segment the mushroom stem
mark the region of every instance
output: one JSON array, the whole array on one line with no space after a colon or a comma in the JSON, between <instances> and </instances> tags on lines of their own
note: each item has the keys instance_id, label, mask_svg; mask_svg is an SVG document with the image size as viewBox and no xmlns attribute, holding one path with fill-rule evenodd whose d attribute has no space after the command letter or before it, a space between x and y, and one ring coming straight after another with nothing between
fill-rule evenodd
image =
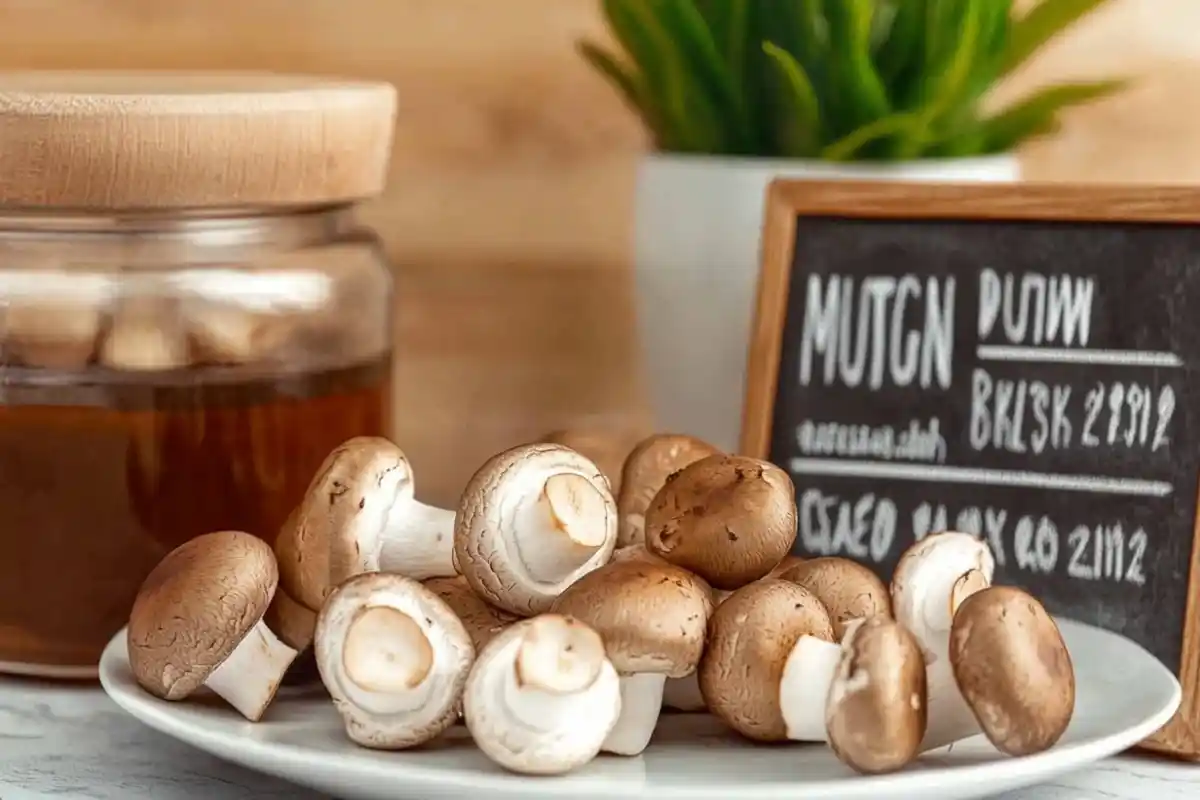
<instances>
[{"instance_id":1,"label":"mushroom stem","mask_svg":"<svg viewBox=\"0 0 1200 800\"><path fill-rule=\"evenodd\" d=\"M455 512L427 505L414 500L402 501L393 506L388 516L387 530L382 542L379 561L381 571L400 574L418 581L440 577L453 577L458 574L454 557L454 534Z\"/></svg>"},{"instance_id":2,"label":"mushroom stem","mask_svg":"<svg viewBox=\"0 0 1200 800\"><path fill-rule=\"evenodd\" d=\"M926 668L928 721L925 735L920 746L920 752L937 749L981 733L981 727L958 687L949 658L943 657Z\"/></svg>"},{"instance_id":3,"label":"mushroom stem","mask_svg":"<svg viewBox=\"0 0 1200 800\"><path fill-rule=\"evenodd\" d=\"M666 675L661 673L636 673L620 677L621 711L614 727L602 745L602 751L618 755L639 756L648 746L655 729L663 703Z\"/></svg>"},{"instance_id":4,"label":"mushroom stem","mask_svg":"<svg viewBox=\"0 0 1200 800\"><path fill-rule=\"evenodd\" d=\"M233 650L226 660L209 675L204 684L225 700L251 722L259 721L273 698L285 673L298 653L278 638L264 622L260 621Z\"/></svg>"},{"instance_id":5,"label":"mushroom stem","mask_svg":"<svg viewBox=\"0 0 1200 800\"><path fill-rule=\"evenodd\" d=\"M703 712L707 707L699 686L698 673L693 673L683 678L675 679L668 679L664 685L662 707L684 712Z\"/></svg>"},{"instance_id":6,"label":"mushroom stem","mask_svg":"<svg viewBox=\"0 0 1200 800\"><path fill-rule=\"evenodd\" d=\"M787 732L787 738L794 741L815 742L827 742L826 708L829 692L842 657L840 645L805 634L797 640L785 662L779 685L779 707Z\"/></svg>"},{"instance_id":7,"label":"mushroom stem","mask_svg":"<svg viewBox=\"0 0 1200 800\"><path fill-rule=\"evenodd\" d=\"M548 477L536 502L522 505L518 512L518 520L514 526L516 546L531 578L540 583L555 583L581 567L604 546L607 536L605 524L606 512L606 499L586 477L570 473L562 473Z\"/></svg>"}]
</instances>

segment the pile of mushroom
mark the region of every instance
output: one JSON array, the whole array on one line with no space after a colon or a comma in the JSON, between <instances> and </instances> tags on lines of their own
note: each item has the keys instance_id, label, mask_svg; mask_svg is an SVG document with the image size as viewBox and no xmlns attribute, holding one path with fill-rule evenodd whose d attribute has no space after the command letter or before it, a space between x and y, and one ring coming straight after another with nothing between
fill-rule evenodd
<instances>
[{"instance_id":1,"label":"pile of mushroom","mask_svg":"<svg viewBox=\"0 0 1200 800\"><path fill-rule=\"evenodd\" d=\"M396 444L380 438L354 438L330 453L272 547L249 533L222 532L200 537L170 553L148 577L134 606L128 630L129 663L141 687L166 700L182 700L206 686L252 722L263 719L279 685L309 658L353 742L370 749L403 750L429 742L460 722L488 758L505 769L532 775L564 774L606 755L634 757L648 750L663 710L706 710L748 741L825 743L848 768L864 774L895 772L932 750L982 733L1001 753L1018 756L1047 750L1061 738L1073 714L1075 685L1070 655L1054 621L1038 601L1018 588L993 585L994 563L987 543L967 533L939 532L914 543L901 557L889 587L868 567L836 556L804 559L791 555L797 532L795 490L787 473L766 461L724 453L690 436L655 435L637 444L624 460L619 497L598 464L562 443L525 443L492 457L475 472L454 509L437 509L416 501L412 466Z\"/></svg>"}]
</instances>

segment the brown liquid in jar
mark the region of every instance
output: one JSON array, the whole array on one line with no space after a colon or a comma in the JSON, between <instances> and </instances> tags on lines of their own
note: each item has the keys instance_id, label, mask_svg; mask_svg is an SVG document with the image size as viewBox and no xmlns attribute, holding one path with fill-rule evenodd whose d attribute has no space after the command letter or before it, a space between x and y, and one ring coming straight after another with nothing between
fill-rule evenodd
<instances>
[{"instance_id":1,"label":"brown liquid in jar","mask_svg":"<svg viewBox=\"0 0 1200 800\"><path fill-rule=\"evenodd\" d=\"M331 449L354 435L389 435L390 358L350 366L305 373L254 374L217 367L142 375L102 370L70 378L51 371L0 366L0 671L69 677L93 674L104 646L123 625L143 577L172 547L213 530L240 529L271 540Z\"/></svg>"}]
</instances>

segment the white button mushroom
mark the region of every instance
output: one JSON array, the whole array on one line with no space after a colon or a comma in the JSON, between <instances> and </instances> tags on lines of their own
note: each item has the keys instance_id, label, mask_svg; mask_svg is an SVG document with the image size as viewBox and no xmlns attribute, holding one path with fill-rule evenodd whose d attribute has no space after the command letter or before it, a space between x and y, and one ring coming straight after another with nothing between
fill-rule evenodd
<instances>
[{"instance_id":1,"label":"white button mushroom","mask_svg":"<svg viewBox=\"0 0 1200 800\"><path fill-rule=\"evenodd\" d=\"M667 678L680 679L695 672L704 649L706 627L713 608L711 590L699 577L672 565L633 559L609 564L581 578L558 597L552 609L556 613L575 617L601 634L608 658L621 676L622 714L601 750L621 755L639 755L649 745L663 704L664 686Z\"/></svg>"},{"instance_id":2,"label":"white button mushroom","mask_svg":"<svg viewBox=\"0 0 1200 800\"><path fill-rule=\"evenodd\" d=\"M694 573L718 590L735 590L767 575L791 550L797 534L797 512L792 481L784 471L769 462L739 456L713 455L697 461L671 476L646 511L646 548L652 553Z\"/></svg>"},{"instance_id":3,"label":"white button mushroom","mask_svg":"<svg viewBox=\"0 0 1200 800\"><path fill-rule=\"evenodd\" d=\"M519 617L492 606L476 594L462 575L451 578L433 578L422 582L425 586L439 596L457 615L470 635L476 652L480 652L492 639L510 625L518 621Z\"/></svg>"},{"instance_id":4,"label":"white button mushroom","mask_svg":"<svg viewBox=\"0 0 1200 800\"><path fill-rule=\"evenodd\" d=\"M107 366L117 369L132 371L150 371L176 369L190 365L190 354L186 332L179 318L177 307L169 301L136 298L124 301L113 316L100 350L100 361Z\"/></svg>"},{"instance_id":5,"label":"white button mushroom","mask_svg":"<svg viewBox=\"0 0 1200 800\"><path fill-rule=\"evenodd\" d=\"M1044 752L1058 742L1072 719L1075 700L1075 675L1070 655L1057 626L1040 602L1019 588L998 586L979 591L965 600L955 616L950 638L949 657L958 686L978 725L970 734L981 730L998 750L1014 757Z\"/></svg>"},{"instance_id":6,"label":"white button mushroom","mask_svg":"<svg viewBox=\"0 0 1200 800\"><path fill-rule=\"evenodd\" d=\"M834 638L840 641L845 634L846 628L851 621L879 616L891 618L891 603L888 587L870 568L848 559L835 557L820 557L796 563L778 573L776 577L796 584L814 593L832 614Z\"/></svg>"},{"instance_id":7,"label":"white button mushroom","mask_svg":"<svg viewBox=\"0 0 1200 800\"><path fill-rule=\"evenodd\" d=\"M151 572L142 585L131 612L128 629L128 653L132 671L139 685L152 694L167 700L183 700L204 685L216 693L250 721L260 720L297 652L281 641L262 620L277 588L278 572L273 552L266 543L247 533L229 531L207 534L192 540L169 553Z\"/></svg>"},{"instance_id":8,"label":"white button mushroom","mask_svg":"<svg viewBox=\"0 0 1200 800\"><path fill-rule=\"evenodd\" d=\"M312 610L319 610L332 588L354 575L379 571L394 573L417 580L456 575L453 560L453 512L427 506L415 500L412 470L403 452L394 443L379 437L356 437L335 448L322 464L295 513L292 531L281 531L278 548L287 591L296 600Z\"/></svg>"},{"instance_id":9,"label":"white button mushroom","mask_svg":"<svg viewBox=\"0 0 1200 800\"><path fill-rule=\"evenodd\" d=\"M737 732L750 739L766 742L825 741L825 698L842 654L838 645L833 642L832 623L827 610L811 592L784 580L765 580L752 582L734 593L715 609L709 624L707 645L698 670L700 688L708 709Z\"/></svg>"},{"instance_id":10,"label":"white button mushroom","mask_svg":"<svg viewBox=\"0 0 1200 800\"><path fill-rule=\"evenodd\" d=\"M892 610L896 620L913 634L921 646L927 665L929 720L924 750L936 748L978 732L972 713L957 688L948 658L949 637L954 616L962 602L972 593L990 585L994 574L994 559L986 543L967 533L949 531L930 535L909 547L898 561L891 583Z\"/></svg>"},{"instance_id":11,"label":"white button mushroom","mask_svg":"<svg viewBox=\"0 0 1200 800\"><path fill-rule=\"evenodd\" d=\"M0 349L6 350L28 366L65 369L81 368L87 365L92 358L103 321L100 305L97 298L81 298L77 300L63 299L55 302L27 303L18 301L10 303L0 316Z\"/></svg>"},{"instance_id":12,"label":"white button mushroom","mask_svg":"<svg viewBox=\"0 0 1200 800\"><path fill-rule=\"evenodd\" d=\"M417 746L436 738L455 721L468 674L476 655L468 632L449 606L419 582L394 574L373 573L356 576L341 584L330 596L318 618L315 650L321 678L343 718L349 739L362 746L377 749L397 750Z\"/></svg>"},{"instance_id":13,"label":"white button mushroom","mask_svg":"<svg viewBox=\"0 0 1200 800\"><path fill-rule=\"evenodd\" d=\"M669 476L700 459L719 452L717 448L695 437L679 434L655 434L640 441L626 456L621 471L620 489L617 501L620 516L618 545L623 547L644 542L645 514L655 496L663 486Z\"/></svg>"},{"instance_id":14,"label":"white button mushroom","mask_svg":"<svg viewBox=\"0 0 1200 800\"><path fill-rule=\"evenodd\" d=\"M610 561L615 546L617 527L616 505L606 480L594 463L571 449L553 444L519 445L488 460L470 480L463 494L455 529L454 546L458 565L474 591L495 607L526 617L548 611L555 598L577 579Z\"/></svg>"},{"instance_id":15,"label":"white button mushroom","mask_svg":"<svg viewBox=\"0 0 1200 800\"><path fill-rule=\"evenodd\" d=\"M857 618L848 624L841 646L841 657L829 688L825 711L828 743L841 761L860 773L876 774L896 771L912 762L917 756L927 723L926 673L919 643L906 629L884 616Z\"/></svg>"},{"instance_id":16,"label":"white button mushroom","mask_svg":"<svg viewBox=\"0 0 1200 800\"><path fill-rule=\"evenodd\" d=\"M567 773L595 759L621 712L620 682L616 671L605 655L603 640L596 632L579 621L556 614L545 614L515 623L492 640L477 659L469 675L463 701L464 720L474 740L483 753L500 766L517 773L550 775Z\"/></svg>"}]
</instances>

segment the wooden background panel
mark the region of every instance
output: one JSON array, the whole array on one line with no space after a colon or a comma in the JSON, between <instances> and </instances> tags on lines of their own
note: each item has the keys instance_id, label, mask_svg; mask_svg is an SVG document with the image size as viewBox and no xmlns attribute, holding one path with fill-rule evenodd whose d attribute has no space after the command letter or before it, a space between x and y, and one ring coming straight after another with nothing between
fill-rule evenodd
<instances>
[{"instance_id":1,"label":"wooden background panel","mask_svg":"<svg viewBox=\"0 0 1200 800\"><path fill-rule=\"evenodd\" d=\"M391 184L386 196L370 206L365 216L385 237L398 269L398 438L417 464L421 494L435 502L450 502L474 467L491 452L558 426L587 421L641 429L646 423L639 378L628 265L634 168L645 137L604 84L581 65L572 47L578 36L602 32L593 0L0 0L0 68L247 68L339 74L387 79L399 87L401 100ZM1028 147L1023 156L1032 179L1190 181L1200 178L1200 107L1190 101L1200 77L1200 5L1192 0L1117 0L1048 52L998 94L998 101L1048 79L1118 73L1140 76L1135 89L1119 99L1071 114L1060 137Z\"/></svg>"}]
</instances>

